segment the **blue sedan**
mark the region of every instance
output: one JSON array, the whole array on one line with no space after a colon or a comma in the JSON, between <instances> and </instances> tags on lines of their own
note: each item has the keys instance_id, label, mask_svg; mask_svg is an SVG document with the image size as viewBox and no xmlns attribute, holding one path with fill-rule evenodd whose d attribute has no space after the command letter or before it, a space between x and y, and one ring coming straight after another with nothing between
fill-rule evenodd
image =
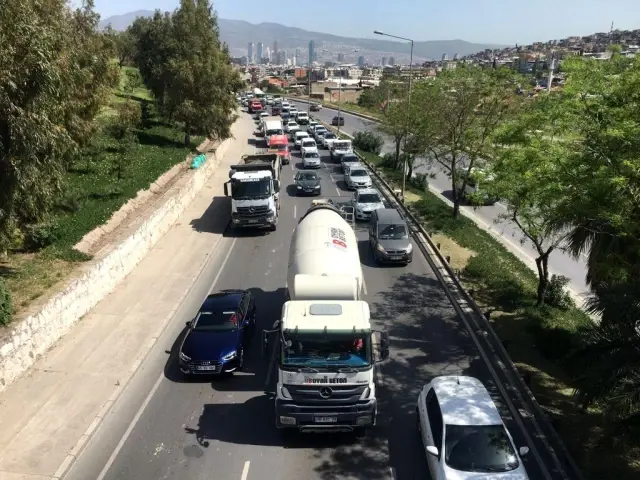
<instances>
[{"instance_id":1,"label":"blue sedan","mask_svg":"<svg viewBox=\"0 0 640 480\"><path fill-rule=\"evenodd\" d=\"M227 290L212 294L207 297L193 320L187 322L188 330L179 350L179 359L180 369L185 375L202 374L216 374L229 373L241 370L244 365L245 349L251 336L255 332L256 316L255 299L249 291L241 290Z\"/></svg>"}]
</instances>

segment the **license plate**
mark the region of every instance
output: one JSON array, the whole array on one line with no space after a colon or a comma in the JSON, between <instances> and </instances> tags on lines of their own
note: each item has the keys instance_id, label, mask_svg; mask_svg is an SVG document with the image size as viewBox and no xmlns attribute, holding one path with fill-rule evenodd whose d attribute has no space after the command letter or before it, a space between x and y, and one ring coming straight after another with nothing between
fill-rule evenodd
<instances>
[{"instance_id":1,"label":"license plate","mask_svg":"<svg viewBox=\"0 0 640 480\"><path fill-rule=\"evenodd\" d=\"M257 219L249 219L248 218L247 223L257 223L260 221Z\"/></svg>"},{"instance_id":2,"label":"license plate","mask_svg":"<svg viewBox=\"0 0 640 480\"><path fill-rule=\"evenodd\" d=\"M390 256L389 258L392 260L398 260L402 259L402 256Z\"/></svg>"},{"instance_id":3,"label":"license plate","mask_svg":"<svg viewBox=\"0 0 640 480\"><path fill-rule=\"evenodd\" d=\"M315 417L315 423L337 423L337 417Z\"/></svg>"},{"instance_id":4,"label":"license plate","mask_svg":"<svg viewBox=\"0 0 640 480\"><path fill-rule=\"evenodd\" d=\"M197 370L210 371L214 371L219 367L215 366L199 366L195 368L199 369Z\"/></svg>"}]
</instances>

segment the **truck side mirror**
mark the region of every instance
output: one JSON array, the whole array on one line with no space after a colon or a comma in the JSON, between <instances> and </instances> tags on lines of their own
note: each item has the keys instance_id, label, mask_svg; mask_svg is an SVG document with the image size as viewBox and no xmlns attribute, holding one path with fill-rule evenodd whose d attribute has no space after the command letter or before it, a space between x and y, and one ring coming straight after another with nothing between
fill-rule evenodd
<instances>
[{"instance_id":1,"label":"truck side mirror","mask_svg":"<svg viewBox=\"0 0 640 480\"><path fill-rule=\"evenodd\" d=\"M225 196L229 196L228 186L229 182L225 182L224 185L224 192Z\"/></svg>"},{"instance_id":2,"label":"truck side mirror","mask_svg":"<svg viewBox=\"0 0 640 480\"><path fill-rule=\"evenodd\" d=\"M376 347L377 353L376 363L381 362L385 360L389 357L389 344L388 333L385 331L373 331L372 333L378 338L374 340L374 347Z\"/></svg>"},{"instance_id":3,"label":"truck side mirror","mask_svg":"<svg viewBox=\"0 0 640 480\"><path fill-rule=\"evenodd\" d=\"M274 190L277 194L280 190L280 181L278 180L274 180Z\"/></svg>"}]
</instances>

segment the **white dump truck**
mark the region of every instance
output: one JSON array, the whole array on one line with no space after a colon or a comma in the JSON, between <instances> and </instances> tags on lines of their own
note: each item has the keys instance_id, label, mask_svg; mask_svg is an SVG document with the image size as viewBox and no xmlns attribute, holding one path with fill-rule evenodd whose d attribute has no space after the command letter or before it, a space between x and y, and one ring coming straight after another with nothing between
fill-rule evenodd
<instances>
[{"instance_id":1,"label":"white dump truck","mask_svg":"<svg viewBox=\"0 0 640 480\"><path fill-rule=\"evenodd\" d=\"M239 164L230 166L229 181L224 184L224 190L225 196L231 196L231 218L233 227L267 227L274 231L277 227L279 208L280 172L282 168L280 156L276 153L243 155Z\"/></svg>"},{"instance_id":2,"label":"white dump truck","mask_svg":"<svg viewBox=\"0 0 640 480\"><path fill-rule=\"evenodd\" d=\"M281 319L274 323L273 330L265 331L263 340L266 353L273 344L271 377L277 377L275 392L276 427L282 429L296 429L300 431L355 431L362 435L366 429L375 425L377 411L375 363L388 358L388 337L386 332L372 330L369 305L363 300L364 282L356 235L350 223L345 220L345 211L329 202L316 201L300 220L292 238L289 256L287 284L287 301L283 306Z\"/></svg>"}]
</instances>

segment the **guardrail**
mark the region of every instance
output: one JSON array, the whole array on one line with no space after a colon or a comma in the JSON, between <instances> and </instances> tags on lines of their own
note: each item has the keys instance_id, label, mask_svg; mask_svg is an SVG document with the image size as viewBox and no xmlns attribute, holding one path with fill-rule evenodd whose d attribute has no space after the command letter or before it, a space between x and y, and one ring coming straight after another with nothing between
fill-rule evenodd
<instances>
[{"instance_id":1,"label":"guardrail","mask_svg":"<svg viewBox=\"0 0 640 480\"><path fill-rule=\"evenodd\" d=\"M449 259L444 257L436 244L416 216L407 207L393 188L366 158L356 152L356 154L370 171L381 192L393 207L399 209L406 217L413 237L438 278L454 308L463 320L469 332L495 381L496 385L507 405L514 419L520 426L538 463L545 474L546 480L584 480L583 475L544 411L523 379L485 314L473 298L472 294L466 290L449 263ZM549 458L545 461L535 445L534 440L538 441L545 449L544 456ZM516 408L513 402L514 397L523 408ZM331 130L336 130L331 126L322 122ZM533 439L528 431L535 433Z\"/></svg>"}]
</instances>

